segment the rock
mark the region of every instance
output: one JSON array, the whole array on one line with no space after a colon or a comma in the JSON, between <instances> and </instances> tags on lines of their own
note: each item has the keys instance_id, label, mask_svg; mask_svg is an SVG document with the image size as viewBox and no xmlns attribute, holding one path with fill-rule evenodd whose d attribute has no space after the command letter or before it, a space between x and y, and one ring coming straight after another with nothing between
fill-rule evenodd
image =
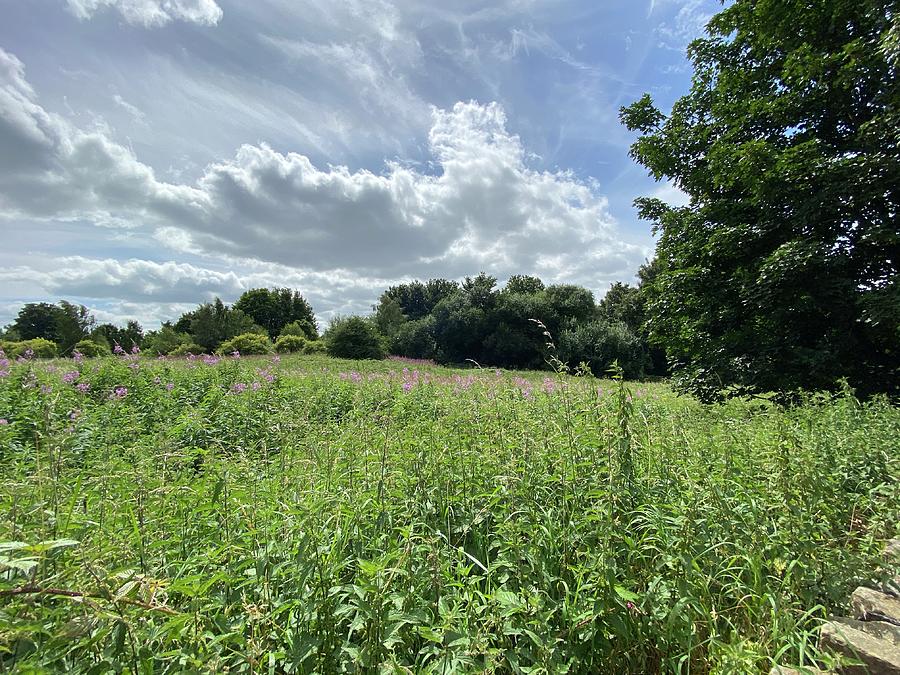
<instances>
[{"instance_id":1,"label":"rock","mask_svg":"<svg viewBox=\"0 0 900 675\"><path fill-rule=\"evenodd\" d=\"M839 617L829 620L833 623L840 624L868 634L875 638L889 642L896 647L900 647L900 627L892 624L880 621L860 621L847 618Z\"/></svg>"},{"instance_id":2,"label":"rock","mask_svg":"<svg viewBox=\"0 0 900 675\"><path fill-rule=\"evenodd\" d=\"M900 600L883 593L863 587L858 587L851 596L851 605L857 618L864 621L884 621L900 626Z\"/></svg>"},{"instance_id":3,"label":"rock","mask_svg":"<svg viewBox=\"0 0 900 675\"><path fill-rule=\"evenodd\" d=\"M894 538L896 539L889 540L885 548L885 556L889 559L900 560L900 538Z\"/></svg>"},{"instance_id":4,"label":"rock","mask_svg":"<svg viewBox=\"0 0 900 675\"><path fill-rule=\"evenodd\" d=\"M782 666L776 665L771 670L769 675L832 675L831 671L824 671L814 667L804 666L799 666L795 667L791 666Z\"/></svg>"},{"instance_id":5,"label":"rock","mask_svg":"<svg viewBox=\"0 0 900 675\"><path fill-rule=\"evenodd\" d=\"M853 661L859 661L863 665L853 665L841 666L839 672L848 675L897 675L900 671L900 649L890 640L877 637L869 632L869 628L861 630L866 622L855 621L847 619L841 619L825 623L820 632L820 646L837 653Z\"/></svg>"}]
</instances>

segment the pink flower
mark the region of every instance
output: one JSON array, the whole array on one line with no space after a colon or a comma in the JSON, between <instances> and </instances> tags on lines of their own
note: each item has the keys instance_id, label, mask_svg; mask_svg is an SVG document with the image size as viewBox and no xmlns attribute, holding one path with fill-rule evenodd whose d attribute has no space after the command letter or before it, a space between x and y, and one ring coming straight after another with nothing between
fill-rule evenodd
<instances>
[{"instance_id":1,"label":"pink flower","mask_svg":"<svg viewBox=\"0 0 900 675\"><path fill-rule=\"evenodd\" d=\"M412 383L407 381L403 383L402 387L405 392L409 392L412 388Z\"/></svg>"},{"instance_id":2,"label":"pink flower","mask_svg":"<svg viewBox=\"0 0 900 675\"><path fill-rule=\"evenodd\" d=\"M232 386L232 392L239 394L244 392L246 390L247 386L246 384L242 383L237 383Z\"/></svg>"},{"instance_id":3,"label":"pink flower","mask_svg":"<svg viewBox=\"0 0 900 675\"><path fill-rule=\"evenodd\" d=\"M114 346L113 350L114 354L121 355L125 355L125 351L117 342Z\"/></svg>"},{"instance_id":4,"label":"pink flower","mask_svg":"<svg viewBox=\"0 0 900 675\"><path fill-rule=\"evenodd\" d=\"M128 390L125 386L116 387L110 395L110 399L123 399L128 394Z\"/></svg>"},{"instance_id":5,"label":"pink flower","mask_svg":"<svg viewBox=\"0 0 900 675\"><path fill-rule=\"evenodd\" d=\"M84 358L83 354L77 350L76 349L73 353L73 358L76 363L80 364L83 362Z\"/></svg>"},{"instance_id":6,"label":"pink flower","mask_svg":"<svg viewBox=\"0 0 900 675\"><path fill-rule=\"evenodd\" d=\"M88 383L84 382L76 384L76 388L80 393L84 394L88 392L92 386Z\"/></svg>"},{"instance_id":7,"label":"pink flower","mask_svg":"<svg viewBox=\"0 0 900 675\"><path fill-rule=\"evenodd\" d=\"M62 376L62 380L67 384L71 384L80 377L80 372L76 370L67 372Z\"/></svg>"},{"instance_id":8,"label":"pink flower","mask_svg":"<svg viewBox=\"0 0 900 675\"><path fill-rule=\"evenodd\" d=\"M138 345L134 344L131 350L132 355L136 355L140 353L140 349Z\"/></svg>"},{"instance_id":9,"label":"pink flower","mask_svg":"<svg viewBox=\"0 0 900 675\"><path fill-rule=\"evenodd\" d=\"M252 384L252 390L254 391L258 391L261 387L261 383L257 382L259 381L254 381Z\"/></svg>"},{"instance_id":10,"label":"pink flower","mask_svg":"<svg viewBox=\"0 0 900 675\"><path fill-rule=\"evenodd\" d=\"M166 384L166 388L168 391L172 391L174 388L174 383L170 382Z\"/></svg>"},{"instance_id":11,"label":"pink flower","mask_svg":"<svg viewBox=\"0 0 900 675\"><path fill-rule=\"evenodd\" d=\"M8 425L8 420L4 418L0 418L0 426L4 426Z\"/></svg>"}]
</instances>

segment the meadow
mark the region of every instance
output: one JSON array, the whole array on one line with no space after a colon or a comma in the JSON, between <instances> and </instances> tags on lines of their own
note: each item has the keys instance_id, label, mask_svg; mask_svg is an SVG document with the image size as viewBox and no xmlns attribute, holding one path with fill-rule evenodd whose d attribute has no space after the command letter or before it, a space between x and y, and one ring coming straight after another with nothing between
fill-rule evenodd
<instances>
[{"instance_id":1,"label":"meadow","mask_svg":"<svg viewBox=\"0 0 900 675\"><path fill-rule=\"evenodd\" d=\"M882 571L883 540L896 535L900 521L900 411L883 398L860 402L849 392L812 395L788 409L759 398L708 406L672 393L665 383L638 383L573 374L448 368L402 360L352 362L320 356L148 358L126 354L102 359L0 362L0 672L566 673L766 673L773 663L808 663L817 658L815 629L827 615L841 611L852 588Z\"/></svg>"}]
</instances>

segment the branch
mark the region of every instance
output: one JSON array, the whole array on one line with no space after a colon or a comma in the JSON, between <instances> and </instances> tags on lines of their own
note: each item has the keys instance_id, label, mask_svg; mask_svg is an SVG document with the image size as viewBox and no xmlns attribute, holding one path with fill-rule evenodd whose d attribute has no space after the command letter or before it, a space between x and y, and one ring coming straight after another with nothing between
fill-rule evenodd
<instances>
[{"instance_id":1,"label":"branch","mask_svg":"<svg viewBox=\"0 0 900 675\"><path fill-rule=\"evenodd\" d=\"M114 602L120 602L145 609L175 616L180 615L177 611L165 606L145 603L127 598L110 598L102 594L82 592L65 589L53 588L45 588L29 585L11 589L0 590L0 597L5 597L21 595L37 595L58 596L72 598L85 598L107 600Z\"/></svg>"}]
</instances>

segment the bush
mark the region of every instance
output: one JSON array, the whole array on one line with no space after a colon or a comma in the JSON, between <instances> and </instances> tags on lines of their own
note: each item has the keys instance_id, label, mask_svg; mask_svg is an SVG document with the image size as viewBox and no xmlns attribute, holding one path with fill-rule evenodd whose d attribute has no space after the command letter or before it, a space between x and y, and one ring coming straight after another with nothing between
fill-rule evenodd
<instances>
[{"instance_id":1,"label":"bush","mask_svg":"<svg viewBox=\"0 0 900 675\"><path fill-rule=\"evenodd\" d=\"M78 342L73 348L73 352L79 352L82 356L89 357L97 357L110 354L110 350L105 348L93 339L86 339Z\"/></svg>"},{"instance_id":2,"label":"bush","mask_svg":"<svg viewBox=\"0 0 900 675\"><path fill-rule=\"evenodd\" d=\"M315 340L317 337L316 325L307 320L302 321L298 320L287 324L280 330L280 336L298 336L310 340Z\"/></svg>"},{"instance_id":3,"label":"bush","mask_svg":"<svg viewBox=\"0 0 900 675\"><path fill-rule=\"evenodd\" d=\"M171 351L168 355L175 356L185 356L190 354L195 355L202 354L205 350L203 346L195 343L188 343L180 345Z\"/></svg>"},{"instance_id":4,"label":"bush","mask_svg":"<svg viewBox=\"0 0 900 675\"><path fill-rule=\"evenodd\" d=\"M255 333L244 333L222 343L221 344L218 351L223 354L230 354L236 351L243 355L255 355L268 354L272 352L272 344L267 335Z\"/></svg>"},{"instance_id":5,"label":"bush","mask_svg":"<svg viewBox=\"0 0 900 675\"><path fill-rule=\"evenodd\" d=\"M437 346L434 334L434 327L435 321L431 315L422 319L402 323L391 341L391 350L393 354L416 359L434 359L437 354Z\"/></svg>"},{"instance_id":6,"label":"bush","mask_svg":"<svg viewBox=\"0 0 900 675\"><path fill-rule=\"evenodd\" d=\"M177 331L170 326L163 326L157 331L151 333L146 336L143 348L144 351L151 354L160 355L170 354L183 345L187 345L191 344L191 338L188 334Z\"/></svg>"},{"instance_id":7,"label":"bush","mask_svg":"<svg viewBox=\"0 0 900 675\"><path fill-rule=\"evenodd\" d=\"M323 340L313 340L306 343L303 349L303 354L323 354L327 353L327 348Z\"/></svg>"},{"instance_id":8,"label":"bush","mask_svg":"<svg viewBox=\"0 0 900 675\"><path fill-rule=\"evenodd\" d=\"M595 376L604 376L614 361L622 368L624 376L629 379L642 378L649 364L649 355L641 339L629 330L623 323L600 320L582 324L562 332L559 342L559 358L571 367L575 367L581 362L587 362Z\"/></svg>"},{"instance_id":9,"label":"bush","mask_svg":"<svg viewBox=\"0 0 900 675\"><path fill-rule=\"evenodd\" d=\"M353 316L333 321L325 336L326 345L328 354L334 357L353 359L384 359L385 353L380 334L374 324L361 317Z\"/></svg>"},{"instance_id":10,"label":"bush","mask_svg":"<svg viewBox=\"0 0 900 675\"><path fill-rule=\"evenodd\" d=\"M283 334L275 341L275 351L279 353L295 353L304 351L307 341L305 338L298 335L288 334Z\"/></svg>"},{"instance_id":11,"label":"bush","mask_svg":"<svg viewBox=\"0 0 900 675\"><path fill-rule=\"evenodd\" d=\"M58 356L58 348L57 344L49 340L42 338L36 338L28 340L6 343L4 350L8 357L15 358L22 356L30 349L33 353L33 357L38 358L54 358Z\"/></svg>"}]
</instances>

